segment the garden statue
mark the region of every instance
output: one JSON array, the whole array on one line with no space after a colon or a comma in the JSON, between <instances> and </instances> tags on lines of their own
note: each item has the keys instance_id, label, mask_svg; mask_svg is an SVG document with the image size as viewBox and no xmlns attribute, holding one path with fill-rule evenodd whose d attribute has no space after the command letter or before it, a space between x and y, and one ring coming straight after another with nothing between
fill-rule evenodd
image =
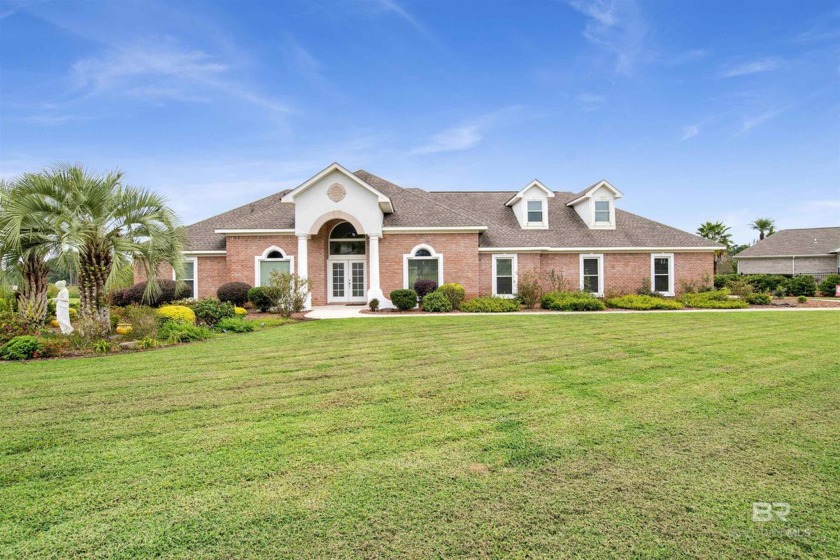
<instances>
[{"instance_id":1,"label":"garden statue","mask_svg":"<svg viewBox=\"0 0 840 560\"><path fill-rule=\"evenodd\" d=\"M69 292L64 281L59 281L54 284L59 290L56 299L56 316L62 334L67 335L71 334L74 330L70 322L69 305Z\"/></svg>"}]
</instances>

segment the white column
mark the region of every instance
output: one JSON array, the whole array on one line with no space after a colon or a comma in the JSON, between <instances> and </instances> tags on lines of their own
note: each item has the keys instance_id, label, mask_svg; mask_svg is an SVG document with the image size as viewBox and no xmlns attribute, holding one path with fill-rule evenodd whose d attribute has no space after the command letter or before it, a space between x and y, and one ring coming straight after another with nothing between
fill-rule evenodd
<instances>
[{"instance_id":1,"label":"white column","mask_svg":"<svg viewBox=\"0 0 840 560\"><path fill-rule=\"evenodd\" d=\"M298 235L298 245L296 258L297 262L297 269L296 274L303 278L308 278L308 245L309 235ZM305 309L311 309L311 292L307 297L305 304Z\"/></svg>"},{"instance_id":2,"label":"white column","mask_svg":"<svg viewBox=\"0 0 840 560\"><path fill-rule=\"evenodd\" d=\"M381 289L380 283L379 250L379 245L380 235L369 235L368 251L369 253L369 280L368 301L374 299L378 299L380 303L380 308L389 308L393 307L390 300L386 299Z\"/></svg>"}]
</instances>

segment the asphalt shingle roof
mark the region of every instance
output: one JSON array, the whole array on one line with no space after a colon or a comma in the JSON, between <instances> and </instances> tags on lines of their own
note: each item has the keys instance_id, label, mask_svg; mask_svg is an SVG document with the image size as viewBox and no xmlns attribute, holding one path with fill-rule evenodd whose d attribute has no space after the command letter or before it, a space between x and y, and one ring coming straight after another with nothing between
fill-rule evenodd
<instances>
[{"instance_id":1,"label":"asphalt shingle roof","mask_svg":"<svg viewBox=\"0 0 840 560\"><path fill-rule=\"evenodd\" d=\"M617 209L615 230L590 230L572 207L567 207L566 203L581 195L567 192L558 192L548 200L549 230L521 229L511 208L504 205L517 191L503 191L429 192L414 188L403 188L361 169L355 175L390 198L395 212L385 216L383 226L388 227L467 227L486 226L487 230L480 235L481 247L691 247L709 247L715 244L693 234ZM294 229L294 205L279 202L288 189L186 227L190 250L225 250L225 236L215 233L215 229Z\"/></svg>"},{"instance_id":2,"label":"asphalt shingle roof","mask_svg":"<svg viewBox=\"0 0 840 560\"><path fill-rule=\"evenodd\" d=\"M804 256L816 256L821 255L826 256L840 250L840 227L826 227L824 228L810 228L781 230L756 243L751 247L739 253L736 257Z\"/></svg>"}]
</instances>

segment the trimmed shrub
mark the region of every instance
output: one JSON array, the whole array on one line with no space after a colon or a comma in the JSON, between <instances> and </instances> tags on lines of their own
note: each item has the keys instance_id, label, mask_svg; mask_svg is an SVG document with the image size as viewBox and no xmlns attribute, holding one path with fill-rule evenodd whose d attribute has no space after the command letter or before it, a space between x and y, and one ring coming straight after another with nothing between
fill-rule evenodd
<instances>
[{"instance_id":1,"label":"trimmed shrub","mask_svg":"<svg viewBox=\"0 0 840 560\"><path fill-rule=\"evenodd\" d=\"M523 306L529 309L533 308L539 304L544 294L544 290L540 276L532 272L527 272L519 275L517 286L517 297Z\"/></svg>"},{"instance_id":2,"label":"trimmed shrub","mask_svg":"<svg viewBox=\"0 0 840 560\"><path fill-rule=\"evenodd\" d=\"M747 303L753 305L771 305L771 298L770 294L766 293L755 293L746 297Z\"/></svg>"},{"instance_id":3,"label":"trimmed shrub","mask_svg":"<svg viewBox=\"0 0 840 560\"><path fill-rule=\"evenodd\" d=\"M158 338L173 343L178 343L204 340L210 337L213 333L207 328L191 324L172 321L167 321L158 329Z\"/></svg>"},{"instance_id":4,"label":"trimmed shrub","mask_svg":"<svg viewBox=\"0 0 840 560\"><path fill-rule=\"evenodd\" d=\"M707 309L735 309L748 307L747 302L739 299L734 299L730 298L730 291L727 289L712 291L694 294L685 294L679 299L683 304L689 307Z\"/></svg>"},{"instance_id":5,"label":"trimmed shrub","mask_svg":"<svg viewBox=\"0 0 840 560\"><path fill-rule=\"evenodd\" d=\"M130 305L132 302L128 295L129 288L120 288L112 290L108 293L106 298L110 306L124 307Z\"/></svg>"},{"instance_id":6,"label":"trimmed shrub","mask_svg":"<svg viewBox=\"0 0 840 560\"><path fill-rule=\"evenodd\" d=\"M806 303L808 300L806 296L798 296L797 300L799 304L800 303Z\"/></svg>"},{"instance_id":7,"label":"trimmed shrub","mask_svg":"<svg viewBox=\"0 0 840 560\"><path fill-rule=\"evenodd\" d=\"M754 292L753 287L749 282L742 280L734 281L729 283L728 288L732 294L737 296L743 299L746 299L753 295Z\"/></svg>"},{"instance_id":8,"label":"trimmed shrub","mask_svg":"<svg viewBox=\"0 0 840 560\"><path fill-rule=\"evenodd\" d=\"M816 295L816 282L813 276L807 275L802 275L789 278L786 283L786 290L788 295L797 296L802 295L812 297Z\"/></svg>"},{"instance_id":9,"label":"trimmed shrub","mask_svg":"<svg viewBox=\"0 0 840 560\"><path fill-rule=\"evenodd\" d=\"M437 283L433 281L429 280L417 280L414 284L414 290L418 297L421 302L425 296L435 291L437 287Z\"/></svg>"},{"instance_id":10,"label":"trimmed shrub","mask_svg":"<svg viewBox=\"0 0 840 560\"><path fill-rule=\"evenodd\" d=\"M250 322L237 317L229 318L223 319L216 324L214 330L221 332L238 333L246 333L254 331L254 325Z\"/></svg>"},{"instance_id":11,"label":"trimmed shrub","mask_svg":"<svg viewBox=\"0 0 840 560\"><path fill-rule=\"evenodd\" d=\"M774 292L779 286L783 286L787 282L788 277L782 275L762 274L743 275L737 274L720 274L714 276L714 285L716 289L728 288L732 289L735 283L745 282L752 286L753 290L757 292Z\"/></svg>"},{"instance_id":12,"label":"trimmed shrub","mask_svg":"<svg viewBox=\"0 0 840 560\"><path fill-rule=\"evenodd\" d=\"M0 358L7 360L25 360L38 357L43 349L43 345L39 339L34 336L28 335L14 337L0 348Z\"/></svg>"},{"instance_id":13,"label":"trimmed shrub","mask_svg":"<svg viewBox=\"0 0 840 560\"><path fill-rule=\"evenodd\" d=\"M368 303L368 304L370 311L375 312L379 309L380 303L378 299L376 298L372 298Z\"/></svg>"},{"instance_id":14,"label":"trimmed shrub","mask_svg":"<svg viewBox=\"0 0 840 560\"><path fill-rule=\"evenodd\" d=\"M222 302L215 298L208 297L198 300L194 305L193 310L198 321L202 324L211 327L223 319L230 318L235 316L234 306L228 302Z\"/></svg>"},{"instance_id":15,"label":"trimmed shrub","mask_svg":"<svg viewBox=\"0 0 840 560\"><path fill-rule=\"evenodd\" d=\"M398 290L394 290L389 294L393 303L399 310L404 311L412 309L417 306L417 294L414 290L406 289L402 289Z\"/></svg>"},{"instance_id":16,"label":"trimmed shrub","mask_svg":"<svg viewBox=\"0 0 840 560\"><path fill-rule=\"evenodd\" d=\"M656 309L665 310L678 310L684 307L680 302L671 299L667 299L660 297L655 297L647 295L626 295L619 297L611 298L606 301L606 305L611 308L639 310L652 310Z\"/></svg>"},{"instance_id":17,"label":"trimmed shrub","mask_svg":"<svg viewBox=\"0 0 840 560\"><path fill-rule=\"evenodd\" d=\"M557 311L597 311L606 309L605 303L588 293L582 292L550 292L543 297L541 301L541 306L545 309Z\"/></svg>"},{"instance_id":18,"label":"trimmed shrub","mask_svg":"<svg viewBox=\"0 0 840 560\"><path fill-rule=\"evenodd\" d=\"M242 318L246 316L248 312L246 308L240 307L234 307L234 311L236 316Z\"/></svg>"},{"instance_id":19,"label":"trimmed shrub","mask_svg":"<svg viewBox=\"0 0 840 560\"><path fill-rule=\"evenodd\" d=\"M427 295L423 300L421 304L423 310L427 312L450 312L453 308L451 302L443 292L436 291Z\"/></svg>"},{"instance_id":20,"label":"trimmed shrub","mask_svg":"<svg viewBox=\"0 0 840 560\"><path fill-rule=\"evenodd\" d=\"M248 292L248 300L261 312L267 312L270 308L274 306L274 299L271 294L269 288L263 287L256 287L250 289Z\"/></svg>"},{"instance_id":21,"label":"trimmed shrub","mask_svg":"<svg viewBox=\"0 0 840 560\"><path fill-rule=\"evenodd\" d=\"M186 323L195 324L196 320L196 315L194 311L188 307L171 305L161 307L157 311L157 316L163 319Z\"/></svg>"},{"instance_id":22,"label":"trimmed shrub","mask_svg":"<svg viewBox=\"0 0 840 560\"><path fill-rule=\"evenodd\" d=\"M178 287L175 281L171 280L161 279L157 281L159 293L147 301L145 297L145 292L147 288L147 282L140 282L127 289L123 298L129 303L133 303L139 305L148 305L152 307L158 307L165 304L169 304L176 300L190 297L192 293L190 288L187 286Z\"/></svg>"},{"instance_id":23,"label":"trimmed shrub","mask_svg":"<svg viewBox=\"0 0 840 560\"><path fill-rule=\"evenodd\" d=\"M455 283L444 283L436 290L446 296L450 303L453 309L458 310L465 299L465 290L462 285Z\"/></svg>"},{"instance_id":24,"label":"trimmed shrub","mask_svg":"<svg viewBox=\"0 0 840 560\"><path fill-rule=\"evenodd\" d=\"M243 282L229 282L220 286L217 291L217 296L220 301L224 302L228 302L240 307L245 304L248 300L249 291L252 287L248 284Z\"/></svg>"},{"instance_id":25,"label":"trimmed shrub","mask_svg":"<svg viewBox=\"0 0 840 560\"><path fill-rule=\"evenodd\" d=\"M465 312L474 313L490 313L513 312L519 311L520 307L517 300L497 297L478 297L467 301L461 305L461 310Z\"/></svg>"},{"instance_id":26,"label":"trimmed shrub","mask_svg":"<svg viewBox=\"0 0 840 560\"><path fill-rule=\"evenodd\" d=\"M822 296L827 297L835 297L835 286L840 284L840 274L829 274L819 285L819 289Z\"/></svg>"},{"instance_id":27,"label":"trimmed shrub","mask_svg":"<svg viewBox=\"0 0 840 560\"><path fill-rule=\"evenodd\" d=\"M785 297L786 295L786 290L784 286L780 286L773 290L773 297L778 298L780 299Z\"/></svg>"}]
</instances>

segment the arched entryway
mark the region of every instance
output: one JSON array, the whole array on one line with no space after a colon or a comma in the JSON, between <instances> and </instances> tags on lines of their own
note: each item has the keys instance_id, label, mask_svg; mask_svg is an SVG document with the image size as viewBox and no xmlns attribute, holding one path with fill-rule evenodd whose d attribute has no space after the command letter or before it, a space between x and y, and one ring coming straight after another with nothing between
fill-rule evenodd
<instances>
[{"instance_id":1,"label":"arched entryway","mask_svg":"<svg viewBox=\"0 0 840 560\"><path fill-rule=\"evenodd\" d=\"M366 236L357 231L353 224L344 220L333 227L328 237L327 266L327 303L367 303L367 291Z\"/></svg>"}]
</instances>

